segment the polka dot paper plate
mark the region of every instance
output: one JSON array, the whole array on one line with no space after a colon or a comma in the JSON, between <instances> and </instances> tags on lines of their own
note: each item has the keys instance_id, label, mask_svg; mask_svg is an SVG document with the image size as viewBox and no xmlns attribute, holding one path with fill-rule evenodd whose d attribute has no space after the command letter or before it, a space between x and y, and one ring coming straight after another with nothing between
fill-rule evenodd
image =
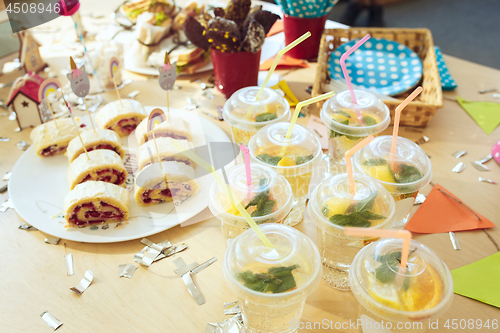
<instances>
[{"instance_id":1,"label":"polka dot paper plate","mask_svg":"<svg viewBox=\"0 0 500 333\"><path fill-rule=\"evenodd\" d=\"M346 66L350 77L353 84L362 88L372 90L380 94L392 96L402 93L411 89L416 86L422 77L423 66L421 61L416 53L412 51L404 45L396 42L384 39L371 38L346 59ZM344 78L340 64L341 55L351 48L359 40L353 40L339 46L332 54L330 59L328 68L330 77L337 79Z\"/></svg>"}]
</instances>

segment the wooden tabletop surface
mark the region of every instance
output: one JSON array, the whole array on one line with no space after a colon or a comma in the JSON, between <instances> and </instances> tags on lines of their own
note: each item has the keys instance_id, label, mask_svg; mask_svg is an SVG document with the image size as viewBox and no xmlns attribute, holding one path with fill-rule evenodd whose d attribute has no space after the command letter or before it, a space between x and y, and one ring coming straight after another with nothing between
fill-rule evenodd
<instances>
[{"instance_id":1,"label":"wooden tabletop surface","mask_svg":"<svg viewBox=\"0 0 500 333\"><path fill-rule=\"evenodd\" d=\"M207 322L219 322L225 318L221 304L237 300L236 296L227 286L222 276L222 261L226 247L218 220L210 215L208 209L201 213L208 217L205 221L184 227L179 226L149 237L154 243L169 238L174 244L185 243L190 247L180 255L187 262L196 261L200 263L214 256L219 260L195 276L195 281L207 302L199 307L174 271L173 256L147 267L139 266L132 279L118 278L118 265L128 263L135 264L132 256L144 247L139 240L107 244L92 244L61 240L57 246L44 243L46 235L41 232L19 230L18 226L24 222L13 209L0 214L0 251L2 258L0 269L0 332L50 332L40 315L43 311L48 311L64 323L58 332L204 332ZM471 161L484 157L500 137L499 127L490 135L485 134L451 97L457 95L470 100L496 100L490 95L479 95L479 89L498 87L500 80L500 71L445 55L445 60L458 85L455 91L445 93L444 107L438 111L428 126L419 133L403 126L399 135L415 140L424 135L431 139L421 146L431 158L433 169L433 184L439 183L471 207L495 223L500 223L498 203L500 187L478 181L479 175L500 182L500 166L493 161L489 162L490 172L479 172L470 165ZM414 235L415 239L429 246L452 270L498 252L497 248L482 230L456 233L462 250L453 250L448 234ZM351 293L334 290L322 282L318 288L307 300L302 319L304 324L324 321L344 323L357 320L358 304ZM488 319L500 319L500 309L455 294L451 308L440 320L439 332L444 331L443 324L448 319L480 319L484 322ZM31 143L29 138L30 128L16 133L17 123L0 116L0 137L10 137L10 142L0 142L0 175L10 171L23 152L15 146L21 140ZM171 107L183 108L187 97L193 97L202 105L196 112L205 111L216 114L216 106L224 104L224 97L217 91L213 100L201 97L200 82L189 82L197 78L205 79L209 74L201 74L191 77L178 79L183 88L170 95ZM126 76L133 78L134 82L121 91L122 96L134 90L140 90L137 100L146 105L165 105L164 95L157 85L157 81L126 72ZM309 68L281 73L300 100L308 98L307 87L312 84L317 65L311 63ZM80 282L87 268L94 273L93 283L80 297L68 289ZM316 228L308 216L296 227L316 242ZM459 174L450 171L458 162L451 153L463 149L469 153L460 159L467 164L467 169ZM67 276L63 256L73 254L75 275ZM20 71L0 76L0 83L7 83L19 76ZM500 232L497 227L489 230L496 243L500 244ZM228 124L207 118L216 123L230 136ZM6 100L10 88L0 88L0 98ZM114 92L103 95L106 101L114 101ZM55 58L47 62L56 69L59 62ZM0 203L9 198L7 192L0 195ZM301 332L323 332L319 329L302 329ZM426 194L432 189L430 184L421 191ZM357 332L353 329L341 329L342 332ZM384 134L392 132L391 126Z\"/></svg>"}]
</instances>

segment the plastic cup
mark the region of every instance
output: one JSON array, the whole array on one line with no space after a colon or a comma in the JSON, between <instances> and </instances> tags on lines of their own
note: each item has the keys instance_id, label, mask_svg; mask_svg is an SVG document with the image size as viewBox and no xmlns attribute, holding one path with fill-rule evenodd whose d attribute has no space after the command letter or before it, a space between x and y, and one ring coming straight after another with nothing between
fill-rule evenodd
<instances>
[{"instance_id":1,"label":"plastic cup","mask_svg":"<svg viewBox=\"0 0 500 333\"><path fill-rule=\"evenodd\" d=\"M287 45L291 43L308 31L311 32L311 36L287 52L288 55L297 59L312 59L318 56L321 39L324 29L325 23L327 19L328 15L314 18L303 18L291 16L287 14L283 14L283 19L285 39L285 44Z\"/></svg>"},{"instance_id":2,"label":"plastic cup","mask_svg":"<svg viewBox=\"0 0 500 333\"><path fill-rule=\"evenodd\" d=\"M215 83L218 90L228 98L236 91L245 87L257 85L260 62L260 58L261 50L255 53L247 52L222 52L211 48L211 55L214 69Z\"/></svg>"},{"instance_id":3,"label":"plastic cup","mask_svg":"<svg viewBox=\"0 0 500 333\"><path fill-rule=\"evenodd\" d=\"M322 259L324 280L332 287L339 290L349 290L348 275L352 262L357 253L366 245L379 239L371 237L358 237L345 235L344 226L352 226L379 229L389 229L393 222L395 204L393 199L386 189L373 179L365 175L354 174L354 178L356 191L354 195L350 193L348 177L345 173L328 178L318 185L312 193L308 206L309 215L317 227L318 235L318 246Z\"/></svg>"},{"instance_id":4,"label":"plastic cup","mask_svg":"<svg viewBox=\"0 0 500 333\"><path fill-rule=\"evenodd\" d=\"M293 228L280 224L266 224L261 226L262 231L269 239L274 247L270 248L265 246L253 230L247 230L235 239L229 246L225 254L223 266L223 274L228 285L238 296L246 333L289 333L299 331L295 323L299 323L306 298L315 290L321 279L321 262L319 253L313 242L305 235Z\"/></svg>"},{"instance_id":5,"label":"plastic cup","mask_svg":"<svg viewBox=\"0 0 500 333\"><path fill-rule=\"evenodd\" d=\"M453 299L453 281L449 269L439 257L428 247L411 239L410 248L410 253L405 274L399 273L399 265L398 258L401 259L402 239L389 239L380 240L365 247L356 255L349 273L349 284L354 295L359 303L358 327L360 332L425 332L429 327L430 321L444 314L449 308Z\"/></svg>"},{"instance_id":6,"label":"plastic cup","mask_svg":"<svg viewBox=\"0 0 500 333\"><path fill-rule=\"evenodd\" d=\"M249 148L252 161L260 163L271 167L286 178L291 186L294 197L293 209L283 223L293 226L297 224L303 220L307 196L312 176L313 170L321 159L322 155L321 145L319 140L313 132L301 125L295 124L294 128L289 140L285 137L290 124L281 122L263 127L249 142Z\"/></svg>"},{"instance_id":7,"label":"plastic cup","mask_svg":"<svg viewBox=\"0 0 500 333\"><path fill-rule=\"evenodd\" d=\"M260 87L256 86L241 89L234 93L226 102L223 109L223 114L224 120L230 125L235 144L248 146L249 140L262 128L267 125L278 122L288 120L290 116L290 107L288 102L276 91L269 88L265 88L258 102L255 97Z\"/></svg>"},{"instance_id":8,"label":"plastic cup","mask_svg":"<svg viewBox=\"0 0 500 333\"><path fill-rule=\"evenodd\" d=\"M432 177L432 168L430 160L420 146L405 138L398 137L396 155L394 158L396 168L396 172L390 169L390 154L392 142L392 136L381 136L376 138L366 146L356 153L353 158L353 166L356 171L366 174L378 180L391 194L396 202L395 222L392 227L395 229L402 229L407 224L409 215L415 199L420 189L427 185L430 181Z\"/></svg>"},{"instance_id":9,"label":"plastic cup","mask_svg":"<svg viewBox=\"0 0 500 333\"><path fill-rule=\"evenodd\" d=\"M234 200L241 203L245 208L249 203L253 205L248 206L247 210L257 224L270 223L282 223L284 219L290 211L293 203L293 196L290 185L284 177L278 174L272 169L262 165L255 164L251 164L251 169L252 183L249 194L246 177L245 165L239 165L231 167L227 171L229 186L233 194ZM216 218L220 220L222 224L222 232L226 239L231 238L235 238L249 228L248 224L238 211L232 204L226 190L220 187L218 183L214 182L211 188L209 198L209 208ZM270 200L274 200L274 205L271 203L265 203ZM267 204L272 207L266 208ZM268 214L263 213L270 210Z\"/></svg>"},{"instance_id":10,"label":"plastic cup","mask_svg":"<svg viewBox=\"0 0 500 333\"><path fill-rule=\"evenodd\" d=\"M346 151L352 148L368 135L375 135L381 132L387 128L390 122L390 115L388 107L379 99L374 95L368 92L358 90L354 90L357 101L357 106L360 111L364 121L365 126L361 125L358 119L352 99L348 90L339 93L325 102L320 114L322 120L329 129L329 152L332 174L345 172L345 155Z\"/></svg>"}]
</instances>

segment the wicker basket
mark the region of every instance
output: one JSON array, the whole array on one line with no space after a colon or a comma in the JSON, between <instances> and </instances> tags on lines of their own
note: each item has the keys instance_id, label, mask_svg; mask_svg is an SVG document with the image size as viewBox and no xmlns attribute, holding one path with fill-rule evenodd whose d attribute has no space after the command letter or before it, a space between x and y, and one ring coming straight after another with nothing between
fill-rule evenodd
<instances>
[{"instance_id":1,"label":"wicker basket","mask_svg":"<svg viewBox=\"0 0 500 333\"><path fill-rule=\"evenodd\" d=\"M323 94L323 85L331 80L328 74L328 62L333 51L340 45L351 40L361 38L368 34L375 38L382 38L395 41L405 45L418 54L423 63L423 81L420 83L423 88L422 93L403 110L401 114L400 125L423 127L427 126L430 120L437 110L443 106L443 99L441 86L432 37L430 30L426 29L369 28L350 28L348 29L328 29L324 31L320 46L316 76L312 92L313 97ZM393 120L396 107L412 92L410 91L397 96L398 100L384 100L389 109ZM321 108L324 102L324 101L317 104Z\"/></svg>"}]
</instances>

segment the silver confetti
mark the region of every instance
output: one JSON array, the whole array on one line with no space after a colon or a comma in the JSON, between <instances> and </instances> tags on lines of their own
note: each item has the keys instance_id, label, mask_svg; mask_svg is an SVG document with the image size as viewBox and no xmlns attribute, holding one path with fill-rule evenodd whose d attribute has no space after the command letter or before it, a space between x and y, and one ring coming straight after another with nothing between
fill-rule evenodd
<instances>
[{"instance_id":1,"label":"silver confetti","mask_svg":"<svg viewBox=\"0 0 500 333\"><path fill-rule=\"evenodd\" d=\"M10 178L12 174L10 171L8 172L6 172L3 177L4 182L5 181L8 181Z\"/></svg>"},{"instance_id":2,"label":"silver confetti","mask_svg":"<svg viewBox=\"0 0 500 333\"><path fill-rule=\"evenodd\" d=\"M478 170L481 171L490 171L489 167L486 166L478 162L479 161L475 161L473 162L470 163Z\"/></svg>"},{"instance_id":3,"label":"silver confetti","mask_svg":"<svg viewBox=\"0 0 500 333\"><path fill-rule=\"evenodd\" d=\"M223 115L223 106L219 106L221 105L217 106L218 111L219 115L219 120L222 121L224 120Z\"/></svg>"},{"instance_id":4,"label":"silver confetti","mask_svg":"<svg viewBox=\"0 0 500 333\"><path fill-rule=\"evenodd\" d=\"M132 81L131 79L127 79L123 81L122 82L121 84L117 86L118 91L119 90L128 85L133 82Z\"/></svg>"},{"instance_id":5,"label":"silver confetti","mask_svg":"<svg viewBox=\"0 0 500 333\"><path fill-rule=\"evenodd\" d=\"M465 170L466 166L463 162L459 162L452 170L452 172L460 173Z\"/></svg>"},{"instance_id":6,"label":"silver confetti","mask_svg":"<svg viewBox=\"0 0 500 333\"><path fill-rule=\"evenodd\" d=\"M213 99L214 97L214 96L211 90L210 91L209 89L205 91L201 94L205 97L209 99Z\"/></svg>"},{"instance_id":7,"label":"silver confetti","mask_svg":"<svg viewBox=\"0 0 500 333\"><path fill-rule=\"evenodd\" d=\"M24 151L28 149L30 145L28 144L24 141L19 141L21 142L16 143L16 147L21 150Z\"/></svg>"},{"instance_id":8,"label":"silver confetti","mask_svg":"<svg viewBox=\"0 0 500 333\"><path fill-rule=\"evenodd\" d=\"M419 205L423 203L426 199L426 196L424 194L420 193L416 196L414 203L414 205Z\"/></svg>"},{"instance_id":9,"label":"silver confetti","mask_svg":"<svg viewBox=\"0 0 500 333\"><path fill-rule=\"evenodd\" d=\"M174 270L178 276L180 276L183 280L188 289L189 293L194 297L199 306L205 303L205 300L197 288L192 279L192 275L197 273L204 269L217 260L215 256L199 266L196 262L191 263L187 265L181 257L173 261L177 269Z\"/></svg>"},{"instance_id":10,"label":"silver confetti","mask_svg":"<svg viewBox=\"0 0 500 333\"><path fill-rule=\"evenodd\" d=\"M449 232L450 239L452 243L454 250L461 250L460 243L459 245L458 238L456 236L455 232Z\"/></svg>"},{"instance_id":11,"label":"silver confetti","mask_svg":"<svg viewBox=\"0 0 500 333\"><path fill-rule=\"evenodd\" d=\"M239 333L243 327L243 319L241 314L241 310L239 306L237 301L230 303L224 303L224 315L233 315L232 317L226 320L226 319L219 323L208 323L205 330L205 333Z\"/></svg>"},{"instance_id":12,"label":"silver confetti","mask_svg":"<svg viewBox=\"0 0 500 333\"><path fill-rule=\"evenodd\" d=\"M214 85L209 83L208 84L206 83L201 83L201 86L202 90L211 89L209 88L214 88Z\"/></svg>"},{"instance_id":13,"label":"silver confetti","mask_svg":"<svg viewBox=\"0 0 500 333\"><path fill-rule=\"evenodd\" d=\"M89 287L92 282L93 278L93 274L90 270L86 270L86 272L84 276L80 282L74 287L70 288L72 291L79 295L80 295Z\"/></svg>"},{"instance_id":14,"label":"silver confetti","mask_svg":"<svg viewBox=\"0 0 500 333\"><path fill-rule=\"evenodd\" d=\"M173 246L167 249L166 249L159 254L154 261L158 261L164 258L169 257L173 255L181 252L187 249L187 245L183 244L182 244L178 246Z\"/></svg>"},{"instance_id":15,"label":"silver confetti","mask_svg":"<svg viewBox=\"0 0 500 333\"><path fill-rule=\"evenodd\" d=\"M196 101L191 98L187 98L186 100L188 104L183 107L187 110L193 110L200 107L200 106Z\"/></svg>"},{"instance_id":16,"label":"silver confetti","mask_svg":"<svg viewBox=\"0 0 500 333\"><path fill-rule=\"evenodd\" d=\"M167 239L160 243L156 244L145 238L143 238L140 242L147 246L146 252L141 261L140 264L147 266L150 266L155 260L162 251L172 246L171 242Z\"/></svg>"},{"instance_id":17,"label":"silver confetti","mask_svg":"<svg viewBox=\"0 0 500 333\"><path fill-rule=\"evenodd\" d=\"M460 150L456 152L451 155L458 159L459 158L466 155L468 153L464 150Z\"/></svg>"},{"instance_id":18,"label":"silver confetti","mask_svg":"<svg viewBox=\"0 0 500 333\"><path fill-rule=\"evenodd\" d=\"M22 223L18 228L18 229L30 231L38 231L38 229L26 223Z\"/></svg>"},{"instance_id":19,"label":"silver confetti","mask_svg":"<svg viewBox=\"0 0 500 333\"><path fill-rule=\"evenodd\" d=\"M73 259L72 254L69 254L65 256L65 263L68 277L74 274L73 265Z\"/></svg>"},{"instance_id":20,"label":"silver confetti","mask_svg":"<svg viewBox=\"0 0 500 333\"><path fill-rule=\"evenodd\" d=\"M184 282L189 292L194 298L198 304L199 305L203 305L205 302L205 300L196 286L192 278L193 273L190 271L183 275L182 274L182 279Z\"/></svg>"},{"instance_id":21,"label":"silver confetti","mask_svg":"<svg viewBox=\"0 0 500 333\"><path fill-rule=\"evenodd\" d=\"M495 93L491 96L494 98L500 98L500 93Z\"/></svg>"},{"instance_id":22,"label":"silver confetti","mask_svg":"<svg viewBox=\"0 0 500 333\"><path fill-rule=\"evenodd\" d=\"M17 116L18 115L14 112L12 112L9 116L8 120L9 119L11 121L15 121Z\"/></svg>"},{"instance_id":23,"label":"silver confetti","mask_svg":"<svg viewBox=\"0 0 500 333\"><path fill-rule=\"evenodd\" d=\"M482 164L487 162L491 160L493 158L492 154L489 154L487 155L481 159L476 162L478 162Z\"/></svg>"},{"instance_id":24,"label":"silver confetti","mask_svg":"<svg viewBox=\"0 0 500 333\"><path fill-rule=\"evenodd\" d=\"M482 182L484 182L496 185L497 183L494 181L486 178L480 177L479 176L479 181Z\"/></svg>"},{"instance_id":25,"label":"silver confetti","mask_svg":"<svg viewBox=\"0 0 500 333\"><path fill-rule=\"evenodd\" d=\"M484 94L492 92L496 92L498 90L495 88L488 88L490 89L485 89L479 90L480 95L481 94Z\"/></svg>"},{"instance_id":26,"label":"silver confetti","mask_svg":"<svg viewBox=\"0 0 500 333\"><path fill-rule=\"evenodd\" d=\"M134 261L138 262L136 263L141 263L143 259L147 249L148 249L148 246L145 246L141 251L134 255Z\"/></svg>"},{"instance_id":27,"label":"silver confetti","mask_svg":"<svg viewBox=\"0 0 500 333\"><path fill-rule=\"evenodd\" d=\"M21 132L21 128L20 127L16 127L18 128L14 129L14 132Z\"/></svg>"},{"instance_id":28,"label":"silver confetti","mask_svg":"<svg viewBox=\"0 0 500 333\"><path fill-rule=\"evenodd\" d=\"M5 202L4 201L0 207L0 212L3 213L7 211L9 209L15 209L10 199L7 199Z\"/></svg>"},{"instance_id":29,"label":"silver confetti","mask_svg":"<svg viewBox=\"0 0 500 333\"><path fill-rule=\"evenodd\" d=\"M425 136L423 136L414 142L417 144L420 145L429 141L429 138L428 137L424 135Z\"/></svg>"},{"instance_id":30,"label":"silver confetti","mask_svg":"<svg viewBox=\"0 0 500 333\"><path fill-rule=\"evenodd\" d=\"M51 237L53 236L49 236L45 238L45 243L50 244L57 245L58 243L61 239L62 238Z\"/></svg>"},{"instance_id":31,"label":"silver confetti","mask_svg":"<svg viewBox=\"0 0 500 333\"><path fill-rule=\"evenodd\" d=\"M125 264L123 265L119 265L119 277L126 277L130 279L138 267L134 265L129 264Z\"/></svg>"},{"instance_id":32,"label":"silver confetti","mask_svg":"<svg viewBox=\"0 0 500 333\"><path fill-rule=\"evenodd\" d=\"M136 90L128 94L128 96L130 99L134 99L140 92L139 90Z\"/></svg>"},{"instance_id":33,"label":"silver confetti","mask_svg":"<svg viewBox=\"0 0 500 333\"><path fill-rule=\"evenodd\" d=\"M175 86L174 84L173 90L178 90L182 89L182 86L180 84L176 84Z\"/></svg>"},{"instance_id":34,"label":"silver confetti","mask_svg":"<svg viewBox=\"0 0 500 333\"><path fill-rule=\"evenodd\" d=\"M60 321L47 311L45 311L39 316L45 321L47 325L55 331L56 330L64 323Z\"/></svg>"},{"instance_id":35,"label":"silver confetti","mask_svg":"<svg viewBox=\"0 0 500 333\"><path fill-rule=\"evenodd\" d=\"M10 141L10 138L8 137L0 137L0 142L6 142Z\"/></svg>"}]
</instances>

